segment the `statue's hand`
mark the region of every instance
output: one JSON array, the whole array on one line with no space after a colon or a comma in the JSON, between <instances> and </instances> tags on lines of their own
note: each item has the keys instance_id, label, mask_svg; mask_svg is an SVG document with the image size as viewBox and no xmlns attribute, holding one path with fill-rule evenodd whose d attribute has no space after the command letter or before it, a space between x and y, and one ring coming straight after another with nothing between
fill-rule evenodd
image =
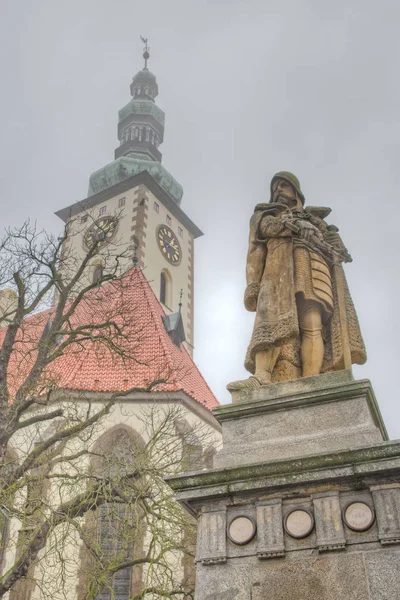
<instances>
[{"instance_id":1,"label":"statue's hand","mask_svg":"<svg viewBox=\"0 0 400 600\"><path fill-rule=\"evenodd\" d=\"M295 221L299 229L299 234L298 232L299 237L307 241L311 242L313 238L318 237L316 238L322 239L322 235L318 228L313 225L313 224L306 220L299 219Z\"/></svg>"},{"instance_id":2,"label":"statue's hand","mask_svg":"<svg viewBox=\"0 0 400 600\"><path fill-rule=\"evenodd\" d=\"M256 312L258 298L260 287L260 283L250 283L247 287L245 291L244 298L244 304L246 309L251 312Z\"/></svg>"},{"instance_id":3,"label":"statue's hand","mask_svg":"<svg viewBox=\"0 0 400 600\"><path fill-rule=\"evenodd\" d=\"M325 241L334 247L340 250L344 248L344 246L339 235L336 231L327 231L324 236Z\"/></svg>"}]
</instances>

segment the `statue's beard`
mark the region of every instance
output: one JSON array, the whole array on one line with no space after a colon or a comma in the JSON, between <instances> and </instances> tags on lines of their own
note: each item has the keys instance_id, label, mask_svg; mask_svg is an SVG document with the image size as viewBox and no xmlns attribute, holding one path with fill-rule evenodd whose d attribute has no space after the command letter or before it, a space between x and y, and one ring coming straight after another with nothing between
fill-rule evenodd
<instances>
[{"instance_id":1,"label":"statue's beard","mask_svg":"<svg viewBox=\"0 0 400 600\"><path fill-rule=\"evenodd\" d=\"M274 202L283 204L291 208L295 207L297 203L295 197L286 195L281 193L277 194L279 195L274 196L273 201Z\"/></svg>"}]
</instances>

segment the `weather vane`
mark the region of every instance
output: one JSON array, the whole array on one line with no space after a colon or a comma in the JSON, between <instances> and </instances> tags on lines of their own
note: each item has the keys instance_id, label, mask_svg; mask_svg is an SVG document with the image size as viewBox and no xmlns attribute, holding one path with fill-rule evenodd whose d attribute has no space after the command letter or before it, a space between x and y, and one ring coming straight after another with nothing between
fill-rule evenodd
<instances>
[{"instance_id":1,"label":"weather vane","mask_svg":"<svg viewBox=\"0 0 400 600\"><path fill-rule=\"evenodd\" d=\"M145 67L143 68L147 69L147 60L148 60L150 56L149 52L150 48L148 45L148 38L143 38L141 35L140 37L141 41L145 44L143 55L143 57L145 61Z\"/></svg>"}]
</instances>

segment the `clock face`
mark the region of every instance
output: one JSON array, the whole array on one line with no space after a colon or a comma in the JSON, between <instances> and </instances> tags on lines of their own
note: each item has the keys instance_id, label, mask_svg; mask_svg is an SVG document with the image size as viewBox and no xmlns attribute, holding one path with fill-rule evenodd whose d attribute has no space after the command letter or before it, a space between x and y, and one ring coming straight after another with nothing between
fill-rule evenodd
<instances>
[{"instance_id":1,"label":"clock face","mask_svg":"<svg viewBox=\"0 0 400 600\"><path fill-rule=\"evenodd\" d=\"M116 231L118 220L114 217L110 216L106 216L98 219L90 226L86 232L84 237L84 241L86 245L89 249L97 242L99 247L110 241L113 237Z\"/></svg>"},{"instance_id":2,"label":"clock face","mask_svg":"<svg viewBox=\"0 0 400 600\"><path fill-rule=\"evenodd\" d=\"M182 254L180 245L178 240L172 230L168 227L164 225L160 225L157 231L157 240L160 250L167 261L174 265L178 265L180 263Z\"/></svg>"}]
</instances>

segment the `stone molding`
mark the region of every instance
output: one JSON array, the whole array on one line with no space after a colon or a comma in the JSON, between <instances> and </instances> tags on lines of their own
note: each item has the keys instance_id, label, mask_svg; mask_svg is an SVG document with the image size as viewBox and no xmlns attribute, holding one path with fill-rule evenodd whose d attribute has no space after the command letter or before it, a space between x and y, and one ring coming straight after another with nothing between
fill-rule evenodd
<instances>
[{"instance_id":1,"label":"stone molding","mask_svg":"<svg viewBox=\"0 0 400 600\"><path fill-rule=\"evenodd\" d=\"M233 492L240 494L258 493L267 490L271 493L276 488L290 488L300 485L309 485L323 481L328 485L333 481L340 481L345 489L347 482L366 482L364 486L378 485L380 476L394 473L400 480L400 440L387 442L382 442L373 446L325 453L298 458L280 460L237 467L214 469L167 477L166 481L177 494L177 499L193 513L192 503L195 499L202 500L227 496Z\"/></svg>"}]
</instances>

